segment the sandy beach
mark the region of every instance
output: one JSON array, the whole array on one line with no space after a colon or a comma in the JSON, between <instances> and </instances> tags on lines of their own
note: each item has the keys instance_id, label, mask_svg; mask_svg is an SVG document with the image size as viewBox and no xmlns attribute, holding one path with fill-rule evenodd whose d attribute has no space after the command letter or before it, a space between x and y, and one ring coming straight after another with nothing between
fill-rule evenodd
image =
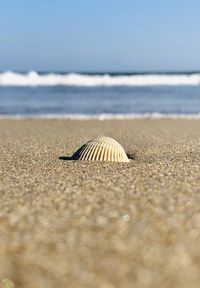
<instances>
[{"instance_id":1,"label":"sandy beach","mask_svg":"<svg viewBox=\"0 0 200 288\"><path fill-rule=\"evenodd\" d=\"M0 279L10 279L16 287L24 288L85 287L97 288L168 287L199 287L200 275L200 120L109 120L105 121L91 120L80 121L70 120L0 120ZM114 163L70 161L60 159L69 156L84 142L97 135L103 135L115 138L133 158L130 163Z\"/></svg>"}]
</instances>

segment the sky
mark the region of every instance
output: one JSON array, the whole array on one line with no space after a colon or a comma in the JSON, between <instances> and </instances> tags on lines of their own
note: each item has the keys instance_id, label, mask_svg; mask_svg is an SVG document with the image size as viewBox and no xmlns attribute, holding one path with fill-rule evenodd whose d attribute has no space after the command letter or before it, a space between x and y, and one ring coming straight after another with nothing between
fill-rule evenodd
<instances>
[{"instance_id":1,"label":"sky","mask_svg":"<svg viewBox=\"0 0 200 288\"><path fill-rule=\"evenodd\" d=\"M170 0L166 1L158 0L17 0L0 0L0 70L27 71L31 70L44 71L69 71L74 72L117 71L185 71L200 70L200 0Z\"/></svg>"}]
</instances>

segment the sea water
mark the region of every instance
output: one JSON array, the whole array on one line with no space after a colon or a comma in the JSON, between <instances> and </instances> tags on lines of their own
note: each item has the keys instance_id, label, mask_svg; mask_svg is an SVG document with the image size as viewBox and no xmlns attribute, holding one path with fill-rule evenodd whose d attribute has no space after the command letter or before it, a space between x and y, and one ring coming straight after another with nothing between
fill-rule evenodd
<instances>
[{"instance_id":1,"label":"sea water","mask_svg":"<svg viewBox=\"0 0 200 288\"><path fill-rule=\"evenodd\" d=\"M75 118L79 119L88 118L121 118L148 117L177 117L200 118L200 73L195 72L193 73L39 73L34 71L25 73L9 72L0 72L0 118L29 118L33 117L52 118Z\"/></svg>"}]
</instances>

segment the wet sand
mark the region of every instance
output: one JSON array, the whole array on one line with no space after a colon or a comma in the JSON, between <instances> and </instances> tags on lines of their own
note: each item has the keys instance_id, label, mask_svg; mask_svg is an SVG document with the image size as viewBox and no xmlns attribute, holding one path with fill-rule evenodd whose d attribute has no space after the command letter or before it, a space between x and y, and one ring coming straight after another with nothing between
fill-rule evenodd
<instances>
[{"instance_id":1,"label":"wet sand","mask_svg":"<svg viewBox=\"0 0 200 288\"><path fill-rule=\"evenodd\" d=\"M133 287L199 287L200 275L200 120L166 120L114 120L102 121L92 120L88 121L62 120L0 120L0 280L8 278L19 288L92 287L98 288ZM63 160L63 156L68 157L84 142L97 135L103 135L112 137L119 141L133 158L130 163L113 163L87 162Z\"/></svg>"}]
</instances>

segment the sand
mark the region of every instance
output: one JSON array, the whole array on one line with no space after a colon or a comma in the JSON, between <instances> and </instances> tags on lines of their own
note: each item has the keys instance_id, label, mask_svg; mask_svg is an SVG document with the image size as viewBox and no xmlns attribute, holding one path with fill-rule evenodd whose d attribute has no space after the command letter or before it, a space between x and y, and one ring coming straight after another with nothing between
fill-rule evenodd
<instances>
[{"instance_id":1,"label":"sand","mask_svg":"<svg viewBox=\"0 0 200 288\"><path fill-rule=\"evenodd\" d=\"M101 121L93 120L87 121L53 120L0 120L0 279L10 279L16 287L24 288L85 287L110 288L121 287L125 288L140 287L199 287L200 279L200 133L200 120L129 120ZM63 156L68 157L84 142L96 135L104 135L112 137L119 141L134 159L129 163L110 163L71 161L58 159Z\"/></svg>"}]
</instances>

